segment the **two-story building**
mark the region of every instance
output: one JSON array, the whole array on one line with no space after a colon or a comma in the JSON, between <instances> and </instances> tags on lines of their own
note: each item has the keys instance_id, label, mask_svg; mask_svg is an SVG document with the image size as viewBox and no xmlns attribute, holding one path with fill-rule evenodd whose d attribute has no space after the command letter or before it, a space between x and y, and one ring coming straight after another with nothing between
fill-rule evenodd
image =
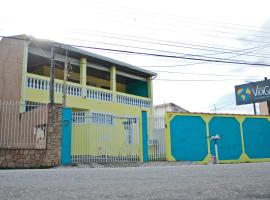
<instances>
[{"instance_id":1,"label":"two-story building","mask_svg":"<svg viewBox=\"0 0 270 200\"><path fill-rule=\"evenodd\" d=\"M68 63L67 72L68 72L66 86L66 105L71 108L74 113L74 126L84 123L88 130L95 130L96 138L89 142L88 135L83 135L88 131L82 131L82 127L77 128L77 132L83 132L80 136L73 138L73 154L80 155L96 155L103 156L106 147L106 155L110 152L115 152L110 155L117 155L130 147L133 143L139 143L139 138L134 132L134 126L138 127L142 117L142 112L146 113L147 117L152 117L152 79L156 74L141 68L113 59L84 50L52 41L37 39L33 37L25 35L21 35L13 37L7 38L2 38L0 45L0 100L9 100L22 102L20 112L27 112L26 105L34 102L44 104L49 103L51 49L54 48L55 77L54 91L55 97L54 99L55 103L62 104L63 100L64 80L64 73L65 63ZM138 131L137 135L140 134L141 129L137 127ZM109 129L104 129L105 126L109 126ZM116 136L118 132L124 133ZM101 124L104 130L101 131ZM116 145L119 149L115 149Z\"/></svg>"}]
</instances>

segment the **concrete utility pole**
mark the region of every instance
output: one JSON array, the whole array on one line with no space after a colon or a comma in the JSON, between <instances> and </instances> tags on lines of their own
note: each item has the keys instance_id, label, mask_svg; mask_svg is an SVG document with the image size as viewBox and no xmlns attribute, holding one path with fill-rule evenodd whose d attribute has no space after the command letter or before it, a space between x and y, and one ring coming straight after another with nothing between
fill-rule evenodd
<instances>
[{"instance_id":1,"label":"concrete utility pole","mask_svg":"<svg viewBox=\"0 0 270 200\"><path fill-rule=\"evenodd\" d=\"M67 56L67 48L66 51L66 56L64 70L64 75L63 90L63 107L66 107L66 99L67 87L66 82L67 84L67 78L68 74L67 69L68 65Z\"/></svg>"},{"instance_id":2,"label":"concrete utility pole","mask_svg":"<svg viewBox=\"0 0 270 200\"><path fill-rule=\"evenodd\" d=\"M54 89L55 73L55 69L54 60L55 58L54 47L51 47L51 55L50 62L51 60L50 76L50 103L53 104L54 104Z\"/></svg>"},{"instance_id":3,"label":"concrete utility pole","mask_svg":"<svg viewBox=\"0 0 270 200\"><path fill-rule=\"evenodd\" d=\"M270 115L270 101L267 101L268 115ZM267 80L267 77L264 77L264 80Z\"/></svg>"},{"instance_id":4,"label":"concrete utility pole","mask_svg":"<svg viewBox=\"0 0 270 200\"><path fill-rule=\"evenodd\" d=\"M257 115L256 105L257 104L253 103L254 115Z\"/></svg>"}]
</instances>

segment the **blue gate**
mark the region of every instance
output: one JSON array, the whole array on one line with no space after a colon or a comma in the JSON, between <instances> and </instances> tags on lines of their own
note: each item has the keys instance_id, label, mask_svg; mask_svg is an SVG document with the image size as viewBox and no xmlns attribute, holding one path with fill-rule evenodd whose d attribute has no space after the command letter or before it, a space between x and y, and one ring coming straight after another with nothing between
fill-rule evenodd
<instances>
[{"instance_id":1,"label":"blue gate","mask_svg":"<svg viewBox=\"0 0 270 200\"><path fill-rule=\"evenodd\" d=\"M62 134L61 159L61 164L63 165L70 164L71 162L71 140L72 122L72 112L71 108L63 108L62 111Z\"/></svg>"}]
</instances>

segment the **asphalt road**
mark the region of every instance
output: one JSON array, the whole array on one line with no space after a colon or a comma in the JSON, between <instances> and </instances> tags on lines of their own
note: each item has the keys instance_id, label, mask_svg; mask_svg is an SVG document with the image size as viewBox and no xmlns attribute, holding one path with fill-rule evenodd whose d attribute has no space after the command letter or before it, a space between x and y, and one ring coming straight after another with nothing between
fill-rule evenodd
<instances>
[{"instance_id":1,"label":"asphalt road","mask_svg":"<svg viewBox=\"0 0 270 200\"><path fill-rule=\"evenodd\" d=\"M208 165L159 166L151 167L107 168L64 168L29 170L0 170L0 200L13 199L65 199L133 199L139 200L144 199L215 199L270 199L270 163L259 163L255 164Z\"/></svg>"}]
</instances>

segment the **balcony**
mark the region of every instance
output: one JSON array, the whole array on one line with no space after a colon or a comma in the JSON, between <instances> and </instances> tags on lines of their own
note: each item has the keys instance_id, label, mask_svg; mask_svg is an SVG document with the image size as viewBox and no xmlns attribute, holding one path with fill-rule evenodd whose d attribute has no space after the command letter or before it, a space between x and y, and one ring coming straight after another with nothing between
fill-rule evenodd
<instances>
[{"instance_id":1,"label":"balcony","mask_svg":"<svg viewBox=\"0 0 270 200\"><path fill-rule=\"evenodd\" d=\"M143 97L132 95L120 92L114 92L110 90L89 86L84 87L80 84L77 83L67 82L67 96L73 96L85 99L101 101L102 102L110 102L132 106L135 106L145 108L150 108L152 104L151 103L151 99ZM27 81L26 84L27 88L40 91L49 92L50 84L50 79L47 77L29 73L27 73L26 77ZM55 84L54 86L55 94L63 94L63 81L61 80L55 79Z\"/></svg>"}]
</instances>

